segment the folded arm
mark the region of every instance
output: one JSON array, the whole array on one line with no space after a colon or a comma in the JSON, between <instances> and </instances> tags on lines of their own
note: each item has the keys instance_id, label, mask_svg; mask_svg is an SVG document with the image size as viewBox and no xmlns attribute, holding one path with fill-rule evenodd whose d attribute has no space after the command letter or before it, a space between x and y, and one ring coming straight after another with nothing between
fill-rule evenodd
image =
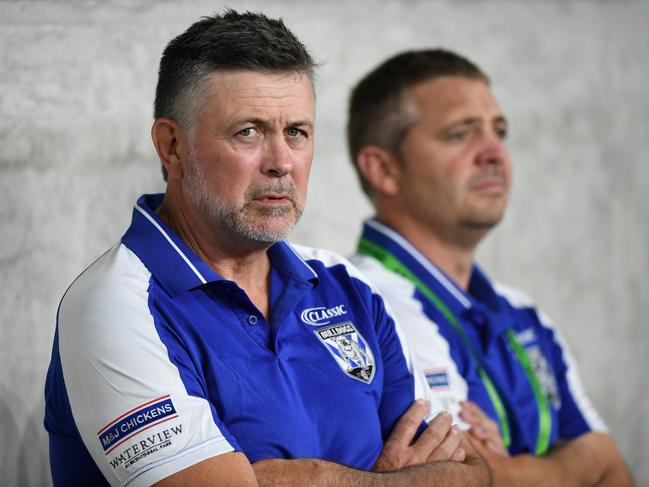
<instances>
[{"instance_id":1,"label":"folded arm","mask_svg":"<svg viewBox=\"0 0 649 487\"><path fill-rule=\"evenodd\" d=\"M451 424L450 414L439 414L417 439L413 440L418 427L430 407L426 401L416 401L396 425L372 471L358 470L332 462L316 459L295 459L291 460L271 459L258 461L251 465L242 453L229 453L212 458L173 475L157 484L161 487L215 485L227 487L237 485L250 487L257 486L290 487L308 485L315 487L393 487L417 485L442 487L479 486L489 485L490 477L488 468L470 443Z\"/></svg>"},{"instance_id":2,"label":"folded arm","mask_svg":"<svg viewBox=\"0 0 649 487\"><path fill-rule=\"evenodd\" d=\"M307 485L315 487L408 487L414 485L456 487L489 485L489 473L483 462L476 456L468 456L464 463L454 462L439 462L416 465L392 472L368 472L354 469L331 462L314 459L280 460L263 460L251 466L242 453L228 453L212 458L172 475L154 485L160 487L180 487L212 485L222 487L294 487Z\"/></svg>"},{"instance_id":3,"label":"folded arm","mask_svg":"<svg viewBox=\"0 0 649 487\"><path fill-rule=\"evenodd\" d=\"M446 413L439 414L417 439L413 440L417 430L428 410L428 404L424 401L416 401L400 419L384 446L383 450L371 472L361 471L330 462L312 459L302 460L264 460L253 465L260 487L289 487L303 485L318 487L395 487L416 485L425 486L483 486L489 484L490 478L486 465L463 435L451 423L451 416Z\"/></svg>"},{"instance_id":4,"label":"folded arm","mask_svg":"<svg viewBox=\"0 0 649 487\"><path fill-rule=\"evenodd\" d=\"M477 444L477 449L485 456L491 468L494 479L494 485L514 485L525 487L548 485L572 487L578 486L619 487L626 487L634 485L629 471L611 438L604 433L588 433L552 449L547 455L541 457L525 454L509 457L505 457L494 454L482 446Z\"/></svg>"},{"instance_id":5,"label":"folded arm","mask_svg":"<svg viewBox=\"0 0 649 487\"><path fill-rule=\"evenodd\" d=\"M461 418L471 425L470 434L477 449L487 461L492 471L494 485L530 487L545 485L561 486L608 487L627 487L633 485L632 477L611 437L602 433L591 432L557 445L551 449L549 453L541 457L525 454L510 456L503 454L501 445L496 437L498 432L497 425L485 415L477 405L467 401L462 406Z\"/></svg>"},{"instance_id":6,"label":"folded arm","mask_svg":"<svg viewBox=\"0 0 649 487\"><path fill-rule=\"evenodd\" d=\"M463 463L449 461L420 464L389 472L367 472L357 470L330 462L318 460L271 460L259 462L254 465L260 487L291 487L305 485L317 487L379 487L440 486L456 487L489 485L489 473L483 462L476 456L468 456Z\"/></svg>"}]
</instances>

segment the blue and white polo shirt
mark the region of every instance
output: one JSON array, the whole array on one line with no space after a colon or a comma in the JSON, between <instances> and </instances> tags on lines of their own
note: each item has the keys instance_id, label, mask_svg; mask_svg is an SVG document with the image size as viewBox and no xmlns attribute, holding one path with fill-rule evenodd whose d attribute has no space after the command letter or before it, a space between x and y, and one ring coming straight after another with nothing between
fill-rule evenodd
<instances>
[{"instance_id":1,"label":"blue and white polo shirt","mask_svg":"<svg viewBox=\"0 0 649 487\"><path fill-rule=\"evenodd\" d=\"M538 311L528 297L518 291L499 285L493 286L481 270L474 266L467 293L458 287L447 275L419 252L397 232L375 220L365 222L359 246L359 253L350 260L375 283L391 307L410 343L417 362L423 369L433 393L455 416L459 411L459 400L469 399L475 402L504 429L495 403L479 370L483 369L501 401L510 438L509 450L513 454L527 452L540 454L559 440L573 438L590 431L605 431L606 427L586 396L573 360L564 341L546 316ZM546 449L537 450L543 430L546 437ZM530 375L535 377L538 394L534 390ZM524 359L520 360L516 352L518 344ZM526 363L533 372L525 372Z\"/></svg>"},{"instance_id":2,"label":"blue and white polo shirt","mask_svg":"<svg viewBox=\"0 0 649 487\"><path fill-rule=\"evenodd\" d=\"M332 253L278 242L269 249L270 267L270 323L265 319L238 285L219 276L158 218L155 212L164 195L141 196L134 209L132 223L120 243L104 254L77 278L61 300L51 362L47 376L45 426L49 433L52 475L55 485L148 485L207 458L231 451L242 451L251 462L267 458L321 458L366 470L373 465L392 426L416 397L430 397L423 375L414 373L410 353L380 295L346 260Z\"/></svg>"}]
</instances>

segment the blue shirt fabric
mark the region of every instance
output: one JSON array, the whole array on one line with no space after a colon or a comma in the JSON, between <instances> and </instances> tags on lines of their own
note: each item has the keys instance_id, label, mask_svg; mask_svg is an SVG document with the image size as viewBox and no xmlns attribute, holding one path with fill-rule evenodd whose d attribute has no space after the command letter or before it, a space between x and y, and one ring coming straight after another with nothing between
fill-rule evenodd
<instances>
[{"instance_id":1,"label":"blue shirt fabric","mask_svg":"<svg viewBox=\"0 0 649 487\"><path fill-rule=\"evenodd\" d=\"M504 403L511 431L510 453L534 452L539 432L539 411L531 384L505 334L511 329L525 350L549 404L552 422L550 446L562 439L571 439L592 430L605 431L605 426L585 396L569 353L557 331L527 297L515 290L493 285L481 269L474 264L467 292L463 291L440 269L427 259L395 231L375 220L368 220L363 227L362 239L387 251L404 265L437 296L459 322ZM441 387L453 395L454 384L447 377L449 367L439 352L431 359L425 334L436 334L443 339L448 350L447 359L463 380L463 391L455 394L455 401L469 399L475 402L498 423L498 416L484 383L478 374L476 361L447 316L409 280L390 271L373 258L363 255L351 259L379 288L404 329L419 363L424 365L428 362L432 374L427 374L433 391ZM420 317L417 324L406 323L406 310L412 310L416 303Z\"/></svg>"},{"instance_id":2,"label":"blue shirt fabric","mask_svg":"<svg viewBox=\"0 0 649 487\"><path fill-rule=\"evenodd\" d=\"M155 212L164 195L141 196L134 210L132 223L120 243L94 262L69 288L60 304L51 364L47 374L45 426L49 433L52 470L55 486L73 483L125 485L147 485L211 456L241 450L251 462L266 458L321 458L368 470L381 452L383 440L416 396L429 393L413 375L408 351L379 295L349 263L333 253L277 242L267 251L271 265L269 322L238 285L219 276L161 221Z\"/></svg>"}]
</instances>

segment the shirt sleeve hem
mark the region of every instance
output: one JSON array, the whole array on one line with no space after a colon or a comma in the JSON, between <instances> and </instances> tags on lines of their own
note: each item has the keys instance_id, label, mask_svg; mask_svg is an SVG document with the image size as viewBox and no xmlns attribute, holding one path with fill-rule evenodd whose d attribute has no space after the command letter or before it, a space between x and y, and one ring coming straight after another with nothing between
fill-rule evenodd
<instances>
[{"instance_id":1,"label":"shirt sleeve hem","mask_svg":"<svg viewBox=\"0 0 649 487\"><path fill-rule=\"evenodd\" d=\"M121 487L130 487L149 486L177 472L209 458L236 450L224 437L218 437L207 441L188 449L182 451L171 457L159 461L145 467L131 475L120 484Z\"/></svg>"}]
</instances>

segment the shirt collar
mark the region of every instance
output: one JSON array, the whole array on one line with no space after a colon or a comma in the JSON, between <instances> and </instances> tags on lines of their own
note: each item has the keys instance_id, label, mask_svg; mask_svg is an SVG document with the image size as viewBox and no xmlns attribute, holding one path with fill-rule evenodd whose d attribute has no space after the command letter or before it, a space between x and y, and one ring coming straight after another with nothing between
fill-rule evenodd
<instances>
[{"instance_id":1,"label":"shirt collar","mask_svg":"<svg viewBox=\"0 0 649 487\"><path fill-rule=\"evenodd\" d=\"M159 217L155 211L161 205L164 194L142 195L136 202L130 227L122 238L122 242L137 255L166 290L173 296L211 282L225 280L213 270L190 249L179 236L172 231ZM313 284L317 283L317 274L296 252L286 241L280 241L271 246L268 253L272 266L284 275L300 280L309 281Z\"/></svg>"},{"instance_id":2,"label":"shirt collar","mask_svg":"<svg viewBox=\"0 0 649 487\"><path fill-rule=\"evenodd\" d=\"M512 326L512 318L505 307L501 305L502 299L498 296L489 280L479 267L474 263L467 292L458 286L448 275L411 245L408 241L394 230L374 219L365 222L361 238L383 249L393 255L433 292L456 317L471 321L476 326L482 341L487 344L491 342Z\"/></svg>"},{"instance_id":3,"label":"shirt collar","mask_svg":"<svg viewBox=\"0 0 649 487\"><path fill-rule=\"evenodd\" d=\"M497 313L501 308L499 298L491 282L479 266L474 263L469 283L467 296L475 303L475 301L486 307L493 313Z\"/></svg>"},{"instance_id":4,"label":"shirt collar","mask_svg":"<svg viewBox=\"0 0 649 487\"><path fill-rule=\"evenodd\" d=\"M398 232L374 219L369 219L364 224L361 239L369 242L382 248L394 256L433 292L441 298L454 314L460 314L466 309L471 307L471 299L464 291L455 284L451 278L432 262L424 256L402 236Z\"/></svg>"},{"instance_id":5,"label":"shirt collar","mask_svg":"<svg viewBox=\"0 0 649 487\"><path fill-rule=\"evenodd\" d=\"M468 292L459 287L451 277L421 253L396 231L374 219L369 219L364 223L362 237L374 244L378 245L389 252L402 262L419 279L444 301L455 314L464 314L465 310L475 307L480 308L486 305L491 312L497 312L500 307L498 298L489 280L479 267L474 262L472 270Z\"/></svg>"},{"instance_id":6,"label":"shirt collar","mask_svg":"<svg viewBox=\"0 0 649 487\"><path fill-rule=\"evenodd\" d=\"M298 253L288 241L282 240L272 245L268 250L268 254L272 267L285 277L301 281L309 282L315 286L318 282L318 277L315 271Z\"/></svg>"}]
</instances>

